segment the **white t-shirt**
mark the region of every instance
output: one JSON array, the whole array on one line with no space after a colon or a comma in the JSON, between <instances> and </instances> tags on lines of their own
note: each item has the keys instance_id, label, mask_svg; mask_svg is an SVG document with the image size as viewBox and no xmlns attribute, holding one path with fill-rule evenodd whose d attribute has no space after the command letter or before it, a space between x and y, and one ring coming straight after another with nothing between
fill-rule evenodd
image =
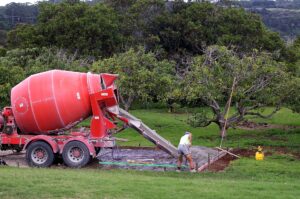
<instances>
[{"instance_id":1,"label":"white t-shirt","mask_svg":"<svg viewBox=\"0 0 300 199\"><path fill-rule=\"evenodd\" d=\"M190 134L187 134L181 137L179 145L189 145L190 146L191 145L190 140L189 138Z\"/></svg>"}]
</instances>

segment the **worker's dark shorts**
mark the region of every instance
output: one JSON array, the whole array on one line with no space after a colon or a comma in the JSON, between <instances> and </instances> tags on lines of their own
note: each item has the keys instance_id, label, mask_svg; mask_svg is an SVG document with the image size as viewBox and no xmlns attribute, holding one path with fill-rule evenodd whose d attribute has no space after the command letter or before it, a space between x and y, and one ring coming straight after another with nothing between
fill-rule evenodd
<instances>
[{"instance_id":1,"label":"worker's dark shorts","mask_svg":"<svg viewBox=\"0 0 300 199\"><path fill-rule=\"evenodd\" d=\"M187 145L178 145L178 154L181 155L186 155L184 156L191 154L191 151L189 146Z\"/></svg>"}]
</instances>

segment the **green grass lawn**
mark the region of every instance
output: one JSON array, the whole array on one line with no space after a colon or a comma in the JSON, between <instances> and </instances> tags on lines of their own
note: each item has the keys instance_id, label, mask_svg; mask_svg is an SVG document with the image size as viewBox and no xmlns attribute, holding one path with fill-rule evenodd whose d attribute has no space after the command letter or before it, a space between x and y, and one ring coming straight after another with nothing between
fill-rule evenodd
<instances>
[{"instance_id":1,"label":"green grass lawn","mask_svg":"<svg viewBox=\"0 0 300 199\"><path fill-rule=\"evenodd\" d=\"M282 108L272 117L270 119L266 119L256 118L251 120L253 120L257 122L264 122L272 124L286 125L295 126L300 126L300 114L294 113L289 109L285 108ZM262 111L265 113L271 113L273 110L273 108L267 108ZM249 118L251 119L251 117Z\"/></svg>"},{"instance_id":2,"label":"green grass lawn","mask_svg":"<svg viewBox=\"0 0 300 199\"><path fill-rule=\"evenodd\" d=\"M45 169L0 167L0 199L13 198L113 198L147 198L151 199L160 198L225 198L273 198L300 198L300 160L289 153L300 152L300 128L291 130L273 129L255 131L255 130L230 129L224 145L230 147L251 148L260 145L272 147L283 147L289 151L285 154L275 153L271 156L267 156L264 161L255 161L253 157L249 158L243 158L233 161L225 171L216 173L209 172L197 174L169 172L156 172L117 170L85 169L59 169L55 168ZM205 128L193 128L186 124L187 114L170 114L165 110L135 110L131 113L176 145L181 135L186 131L192 131L194 136L193 145L218 146L220 142L219 131L216 125L211 125ZM270 120L256 120L254 121L285 125L300 126L300 114L294 114L287 109L283 109ZM117 136L128 139L130 141L118 144L137 146L153 146L150 142L131 129L128 129Z\"/></svg>"},{"instance_id":3,"label":"green grass lawn","mask_svg":"<svg viewBox=\"0 0 300 199\"><path fill-rule=\"evenodd\" d=\"M151 199L160 198L172 199L179 198L231 198L274 198L298 198L300 194L300 176L299 161L287 156L272 156L263 161L255 161L254 159L244 158L233 162L232 164L225 172L215 173L210 172L197 174L169 172L154 172L118 170L114 170L106 171L98 169L82 169L78 170L66 169L23 169L4 167L0 167L0 199L11 198L96 198L147 198Z\"/></svg>"},{"instance_id":4,"label":"green grass lawn","mask_svg":"<svg viewBox=\"0 0 300 199\"><path fill-rule=\"evenodd\" d=\"M161 135L170 141L175 145L177 145L178 141L185 131L189 131L193 133L193 144L212 147L220 145L220 141L219 130L216 124L211 124L210 126L203 128L193 128L186 123L187 115L182 113L178 114L171 114L164 110L154 109L156 110L134 110L130 112L141 120L151 128L156 130ZM288 130L277 129L255 130L229 129L227 138L225 141L224 146L229 147L237 147L244 148L255 147L258 145L268 146L287 147L294 149L300 148L300 128L296 129ZM300 114L293 113L288 109L282 109L270 119L249 119L258 122L265 122L273 124L277 124L291 126L300 126ZM148 141L132 129L128 129L117 135L120 137L129 139L129 141L124 143L119 143L120 145L145 146L154 146ZM271 108L265 110L265 112L270 112Z\"/></svg>"}]
</instances>

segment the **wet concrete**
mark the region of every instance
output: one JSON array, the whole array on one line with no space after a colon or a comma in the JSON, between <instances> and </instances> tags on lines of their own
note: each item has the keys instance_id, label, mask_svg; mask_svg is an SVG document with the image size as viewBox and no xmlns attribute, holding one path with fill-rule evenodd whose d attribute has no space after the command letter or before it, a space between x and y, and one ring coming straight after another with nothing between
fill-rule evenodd
<instances>
[{"instance_id":1,"label":"wet concrete","mask_svg":"<svg viewBox=\"0 0 300 199\"><path fill-rule=\"evenodd\" d=\"M172 171L176 170L177 159L171 156L165 152L154 147L121 147L123 148L106 149L102 149L99 153L96 160L94 160L86 167L90 168L111 169L117 168L120 169L146 170L163 171ZM210 148L198 146L193 146L191 149L193 158L197 168L216 158L221 155L217 150ZM0 158L6 162L8 166L21 167L29 167L25 159L25 151L19 152L20 153L9 150L7 151L0 151ZM116 165L103 165L99 164L99 161L102 162L123 163L128 164L137 164L140 166ZM183 165L187 166L181 170L189 171L188 163L184 158ZM65 167L62 162L60 162L53 165L53 167ZM158 164L161 166L147 166L151 164ZM162 166L162 164L166 164L168 166Z\"/></svg>"},{"instance_id":2,"label":"wet concrete","mask_svg":"<svg viewBox=\"0 0 300 199\"><path fill-rule=\"evenodd\" d=\"M131 147L129 148L123 147L125 148L106 149L102 149L97 156L100 162L100 167L106 169L118 168L123 169L146 170L164 171L171 170L176 170L177 159L162 151L155 148L135 148ZM197 168L202 166L206 164L210 161L217 158L222 154L216 150L211 148L199 146L194 146L191 148L193 159ZM189 170L188 162L184 158L183 164L186 167L181 170ZM102 165L105 163L112 163L109 165ZM118 165L121 163L123 165ZM138 166L135 165L138 164Z\"/></svg>"}]
</instances>

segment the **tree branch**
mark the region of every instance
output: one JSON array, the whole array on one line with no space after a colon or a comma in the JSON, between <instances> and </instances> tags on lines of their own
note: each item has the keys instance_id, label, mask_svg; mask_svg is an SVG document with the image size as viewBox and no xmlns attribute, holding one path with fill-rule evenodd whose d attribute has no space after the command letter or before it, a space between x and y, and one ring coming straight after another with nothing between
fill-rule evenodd
<instances>
[{"instance_id":1,"label":"tree branch","mask_svg":"<svg viewBox=\"0 0 300 199\"><path fill-rule=\"evenodd\" d=\"M278 105L270 114L266 115L260 114L262 113L248 111L244 113L246 114L244 115L251 115L266 119L269 119L271 117L280 110L281 107Z\"/></svg>"}]
</instances>

